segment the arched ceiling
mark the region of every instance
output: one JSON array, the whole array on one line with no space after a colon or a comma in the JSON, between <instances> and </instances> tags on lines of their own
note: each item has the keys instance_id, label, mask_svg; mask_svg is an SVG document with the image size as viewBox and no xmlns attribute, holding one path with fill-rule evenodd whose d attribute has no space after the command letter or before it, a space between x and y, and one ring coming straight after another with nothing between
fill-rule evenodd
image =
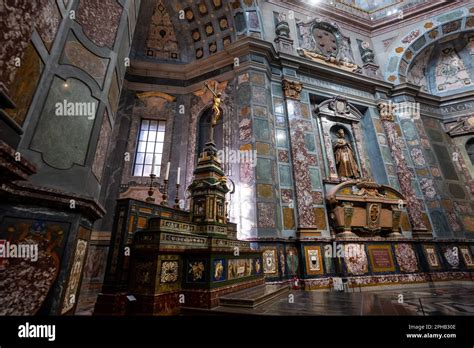
<instances>
[{"instance_id":1,"label":"arched ceiling","mask_svg":"<svg viewBox=\"0 0 474 348\"><path fill-rule=\"evenodd\" d=\"M186 63L212 55L224 49L245 31L251 16L244 15L254 8L256 16L256 5L253 0L189 0L183 1L171 0L150 0L142 2L132 50L132 58L151 61L162 61L180 63Z\"/></svg>"},{"instance_id":2,"label":"arched ceiling","mask_svg":"<svg viewBox=\"0 0 474 348\"><path fill-rule=\"evenodd\" d=\"M461 92L464 90L472 90L474 87L474 32L465 32L435 42L424 49L415 57L408 70L407 81L421 87L423 91L433 94L448 94Z\"/></svg>"}]
</instances>

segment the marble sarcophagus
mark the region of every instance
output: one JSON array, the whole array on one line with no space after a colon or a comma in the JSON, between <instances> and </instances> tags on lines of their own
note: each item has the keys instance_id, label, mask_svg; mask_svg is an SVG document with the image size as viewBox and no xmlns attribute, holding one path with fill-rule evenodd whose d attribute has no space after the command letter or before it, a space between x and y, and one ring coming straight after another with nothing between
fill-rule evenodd
<instances>
[{"instance_id":1,"label":"marble sarcophagus","mask_svg":"<svg viewBox=\"0 0 474 348\"><path fill-rule=\"evenodd\" d=\"M402 236L400 229L400 219L402 210L406 203L402 194L393 188L385 185L380 185L374 182L368 181L353 180L346 181L332 188L327 196L327 200L330 207L332 221L338 237L348 237L380 235L393 237Z\"/></svg>"}]
</instances>

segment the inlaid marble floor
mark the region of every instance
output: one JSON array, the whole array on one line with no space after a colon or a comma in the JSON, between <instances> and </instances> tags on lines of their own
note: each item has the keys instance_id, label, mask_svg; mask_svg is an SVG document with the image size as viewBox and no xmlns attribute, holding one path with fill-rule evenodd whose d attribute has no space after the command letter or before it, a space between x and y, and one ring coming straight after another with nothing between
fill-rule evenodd
<instances>
[{"instance_id":1,"label":"inlaid marble floor","mask_svg":"<svg viewBox=\"0 0 474 348\"><path fill-rule=\"evenodd\" d=\"M218 307L210 311L216 313L233 313L267 315L305 315L309 316L316 315L474 315L474 282L472 285L458 284L425 286L417 288L406 288L345 293L337 292L324 292L292 290L290 294L294 295L293 299L286 294L254 309L247 309ZM403 303L399 303L399 295L403 295Z\"/></svg>"}]
</instances>

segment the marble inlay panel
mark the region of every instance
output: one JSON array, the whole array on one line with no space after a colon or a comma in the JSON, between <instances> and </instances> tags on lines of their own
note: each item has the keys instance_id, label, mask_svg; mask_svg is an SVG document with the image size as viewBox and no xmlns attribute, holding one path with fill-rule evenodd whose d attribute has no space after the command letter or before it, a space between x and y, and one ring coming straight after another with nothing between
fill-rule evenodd
<instances>
[{"instance_id":1,"label":"marble inlay panel","mask_svg":"<svg viewBox=\"0 0 474 348\"><path fill-rule=\"evenodd\" d=\"M268 199L269 198L273 198L273 185L267 184L258 184L257 187L257 196L260 198L264 198Z\"/></svg>"},{"instance_id":2,"label":"marble inlay panel","mask_svg":"<svg viewBox=\"0 0 474 348\"><path fill-rule=\"evenodd\" d=\"M101 129L95 155L94 161L92 167L92 171L97 178L100 183L102 180L103 171L106 160L107 153L109 141L111 133L111 128L107 111L106 110L103 117Z\"/></svg>"},{"instance_id":3,"label":"marble inlay panel","mask_svg":"<svg viewBox=\"0 0 474 348\"><path fill-rule=\"evenodd\" d=\"M305 142L305 133L312 133L312 128L311 123L307 121L301 120L295 117L290 117L290 139L295 182L296 193L298 209L297 209L299 218L298 219L299 227L315 227L314 219L314 212L312 206L312 198L311 194L312 190L312 185L308 161L308 154ZM299 102L291 100L287 100L289 111L291 103L291 110L299 109Z\"/></svg>"},{"instance_id":4,"label":"marble inlay panel","mask_svg":"<svg viewBox=\"0 0 474 348\"><path fill-rule=\"evenodd\" d=\"M62 18L58 8L55 0L40 0L40 6L41 10L37 18L36 27L40 36L49 52L50 51L57 33Z\"/></svg>"},{"instance_id":5,"label":"marble inlay panel","mask_svg":"<svg viewBox=\"0 0 474 348\"><path fill-rule=\"evenodd\" d=\"M293 199L293 191L290 189L281 189L281 199L283 203L290 203Z\"/></svg>"},{"instance_id":6,"label":"marble inlay panel","mask_svg":"<svg viewBox=\"0 0 474 348\"><path fill-rule=\"evenodd\" d=\"M107 47L112 49L114 45L123 9L121 5L115 0L104 0L100 1L92 0L80 0L76 13L77 22L81 24L85 35L95 44L100 47Z\"/></svg>"},{"instance_id":7,"label":"marble inlay panel","mask_svg":"<svg viewBox=\"0 0 474 348\"><path fill-rule=\"evenodd\" d=\"M109 59L100 58L85 48L80 42L76 41L68 41L65 46L63 55L61 61L62 64L68 64L73 65L83 70L96 80L100 87L102 86L104 81L109 61Z\"/></svg>"},{"instance_id":8,"label":"marble inlay panel","mask_svg":"<svg viewBox=\"0 0 474 348\"><path fill-rule=\"evenodd\" d=\"M312 201L313 199L313 204L317 204L319 205L323 204L323 196L322 192L318 191L313 191L312 193L311 191Z\"/></svg>"},{"instance_id":9,"label":"marble inlay panel","mask_svg":"<svg viewBox=\"0 0 474 348\"><path fill-rule=\"evenodd\" d=\"M267 156L270 155L270 150L271 152L270 145L271 144L258 142L256 144L257 154L259 155L263 155Z\"/></svg>"},{"instance_id":10,"label":"marble inlay panel","mask_svg":"<svg viewBox=\"0 0 474 348\"><path fill-rule=\"evenodd\" d=\"M286 207L283 207L283 225L285 230L290 230L295 228L294 214L294 210L290 208Z\"/></svg>"},{"instance_id":11,"label":"marble inlay panel","mask_svg":"<svg viewBox=\"0 0 474 348\"><path fill-rule=\"evenodd\" d=\"M418 271L418 264L415 252L411 244L405 243L400 243L395 246L395 253L398 264L402 272L410 272L410 273Z\"/></svg>"},{"instance_id":12,"label":"marble inlay panel","mask_svg":"<svg viewBox=\"0 0 474 348\"><path fill-rule=\"evenodd\" d=\"M409 170L402 151L403 142L398 133L395 123L384 119L383 124L389 144L391 155L394 159L395 165L397 169L397 173L402 192L406 198L410 221L414 229L427 229L422 217L423 205L416 199L416 195L412 187L413 177L412 173Z\"/></svg>"},{"instance_id":13,"label":"marble inlay panel","mask_svg":"<svg viewBox=\"0 0 474 348\"><path fill-rule=\"evenodd\" d=\"M37 1L23 0L14 0L12 1L2 1L2 5L0 8L0 15L2 19L0 22L0 80L9 88L15 77L18 71L16 58L22 59L29 44L33 28L33 23L37 13L39 4Z\"/></svg>"},{"instance_id":14,"label":"marble inlay panel","mask_svg":"<svg viewBox=\"0 0 474 348\"><path fill-rule=\"evenodd\" d=\"M44 65L34 46L30 43L27 48L21 65L18 69L16 77L10 85L10 89L9 90L10 96L16 105L16 109L7 109L6 112L19 126L23 125L37 86L44 68Z\"/></svg>"},{"instance_id":15,"label":"marble inlay panel","mask_svg":"<svg viewBox=\"0 0 474 348\"><path fill-rule=\"evenodd\" d=\"M284 150L278 150L278 160L281 162L288 163L289 161L289 155L288 151Z\"/></svg>"},{"instance_id":16,"label":"marble inlay panel","mask_svg":"<svg viewBox=\"0 0 474 348\"><path fill-rule=\"evenodd\" d=\"M60 169L67 169L71 168L73 164L84 165L89 145L90 138L94 124L98 102L91 95L89 87L79 80L71 78L66 81L67 85L63 79L55 77L52 84L38 123L35 133L31 142L30 148L41 153L44 161L51 166ZM57 104L64 104L65 100L69 105L87 105L86 108L94 111L93 116L77 114L78 108L71 110L67 110L67 114L63 115L57 115Z\"/></svg>"},{"instance_id":17,"label":"marble inlay panel","mask_svg":"<svg viewBox=\"0 0 474 348\"><path fill-rule=\"evenodd\" d=\"M242 141L246 141L250 140L252 133L252 122L250 119L246 118L245 118L241 120L239 124L239 139Z\"/></svg>"},{"instance_id":18,"label":"marble inlay panel","mask_svg":"<svg viewBox=\"0 0 474 348\"><path fill-rule=\"evenodd\" d=\"M256 172L256 176L257 180L265 180L267 181L272 180L272 161L269 159L262 158L258 158L257 163Z\"/></svg>"},{"instance_id":19,"label":"marble inlay panel","mask_svg":"<svg viewBox=\"0 0 474 348\"><path fill-rule=\"evenodd\" d=\"M276 226L275 208L275 204L271 203L257 203L258 217L258 227L263 228L275 228Z\"/></svg>"},{"instance_id":20,"label":"marble inlay panel","mask_svg":"<svg viewBox=\"0 0 474 348\"><path fill-rule=\"evenodd\" d=\"M284 186L290 186L292 183L290 169L291 168L287 165L281 165L279 166L280 178L280 184Z\"/></svg>"}]
</instances>

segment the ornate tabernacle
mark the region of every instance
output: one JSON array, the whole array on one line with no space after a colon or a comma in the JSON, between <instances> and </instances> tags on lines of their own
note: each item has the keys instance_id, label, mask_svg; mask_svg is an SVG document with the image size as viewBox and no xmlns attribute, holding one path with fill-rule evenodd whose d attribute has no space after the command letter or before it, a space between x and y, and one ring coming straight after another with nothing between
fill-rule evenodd
<instances>
[{"instance_id":1,"label":"ornate tabernacle","mask_svg":"<svg viewBox=\"0 0 474 348\"><path fill-rule=\"evenodd\" d=\"M390 187L385 185L380 185L374 182L366 181L346 181L334 187L329 193L327 198L330 208L335 230L338 232L337 237L344 237L371 236L378 234L382 236L397 237L401 237L400 228L400 221L401 211L406 203L402 194Z\"/></svg>"},{"instance_id":2,"label":"ornate tabernacle","mask_svg":"<svg viewBox=\"0 0 474 348\"><path fill-rule=\"evenodd\" d=\"M190 212L168 207L157 210L155 216L149 217L146 228L135 232L131 241L124 245L131 250L130 260L119 262L125 266L129 263L131 267L118 271L113 265L108 267L110 277L112 268L120 274L114 274L115 284L109 282L104 288L104 293L99 296L95 309L95 314L117 314L116 308L126 309L127 314L151 315L178 314L181 307L194 308L210 308L218 305L220 296L263 284L264 278L262 259L262 252L251 249L250 242L236 240L236 224L227 221L227 212L226 195L230 190L211 132L210 138L199 156L192 183L188 188L191 197ZM121 234L116 232L113 252L119 260L125 258L119 254L122 247L117 241ZM213 120L217 120L220 115L219 105L220 99L216 101L216 96L213 106ZM116 230L123 230L120 226L116 226ZM130 298L135 299L129 303Z\"/></svg>"}]
</instances>

